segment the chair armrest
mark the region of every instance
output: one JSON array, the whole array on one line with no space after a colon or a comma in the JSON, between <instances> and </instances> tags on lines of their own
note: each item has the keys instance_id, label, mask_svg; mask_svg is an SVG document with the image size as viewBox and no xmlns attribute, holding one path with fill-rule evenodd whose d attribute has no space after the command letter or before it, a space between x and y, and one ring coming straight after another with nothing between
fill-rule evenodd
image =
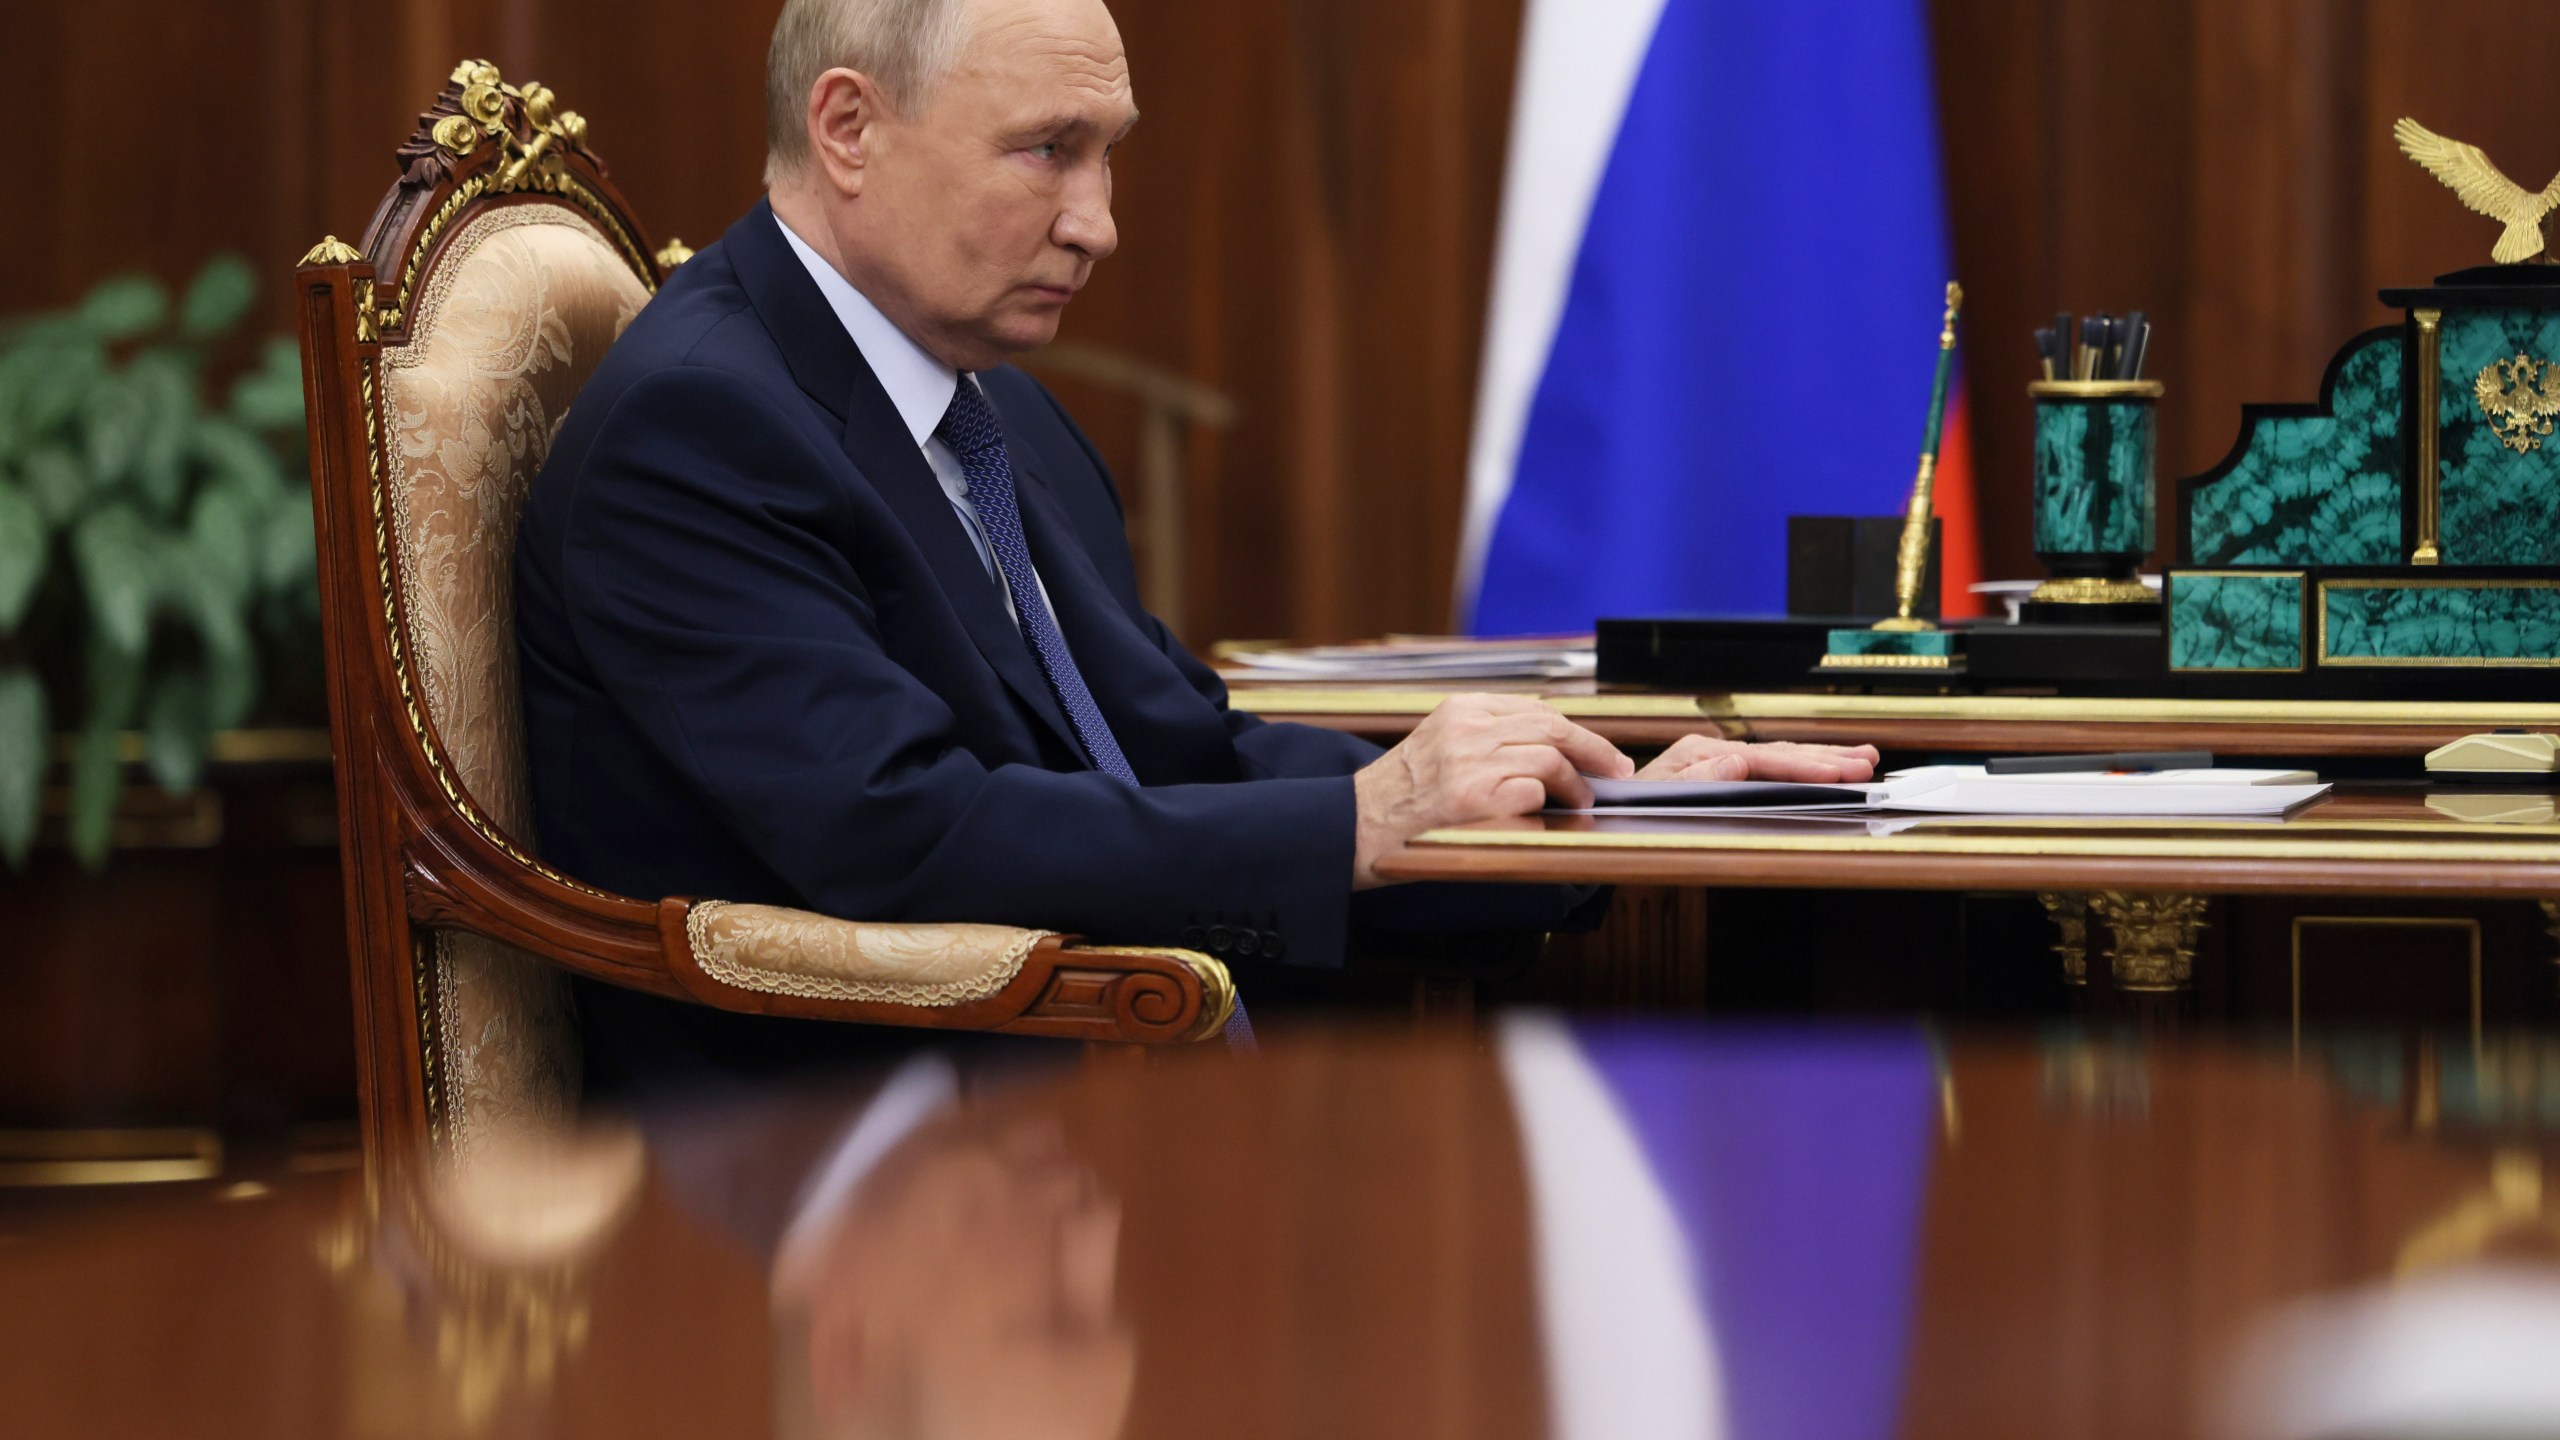
<instances>
[{"instance_id":1,"label":"chair armrest","mask_svg":"<svg viewBox=\"0 0 2560 1440\"><path fill-rule=\"evenodd\" d=\"M974 924L902 924L850 921L785 907L678 899L660 906L670 971L696 999L725 1009L866 1022L1145 1043L1191 1042L1219 1033L1235 1005L1232 979L1220 962L1195 952L1170 948L1089 946L1053 932Z\"/></svg>"}]
</instances>

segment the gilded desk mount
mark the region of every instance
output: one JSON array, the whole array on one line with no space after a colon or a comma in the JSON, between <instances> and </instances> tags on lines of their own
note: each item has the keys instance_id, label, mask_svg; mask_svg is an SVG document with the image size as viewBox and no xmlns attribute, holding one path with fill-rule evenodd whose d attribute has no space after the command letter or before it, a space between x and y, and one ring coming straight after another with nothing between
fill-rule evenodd
<instances>
[{"instance_id":1,"label":"gilded desk mount","mask_svg":"<svg viewBox=\"0 0 2560 1440\"><path fill-rule=\"evenodd\" d=\"M2553 416L2560 415L2560 366L2519 354L2508 360L2492 360L2475 377L2475 395L2484 414L2496 424L2502 443L2519 454L2528 453L2554 432Z\"/></svg>"}]
</instances>

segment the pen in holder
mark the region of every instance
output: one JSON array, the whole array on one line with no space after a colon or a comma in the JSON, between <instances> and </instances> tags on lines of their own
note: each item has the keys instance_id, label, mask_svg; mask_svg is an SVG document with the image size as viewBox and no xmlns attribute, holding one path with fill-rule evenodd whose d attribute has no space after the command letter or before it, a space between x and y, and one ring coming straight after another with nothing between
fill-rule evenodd
<instances>
[{"instance_id":1,"label":"pen in holder","mask_svg":"<svg viewBox=\"0 0 2560 1440\"><path fill-rule=\"evenodd\" d=\"M2164 387L2154 380L2047 380L2027 386L2035 408L2034 489L2034 549L2052 576L2029 596L2021 618L2028 623L2115 623L2156 621L2160 614L2158 598L2138 579L2140 565L2155 543L2156 404Z\"/></svg>"}]
</instances>

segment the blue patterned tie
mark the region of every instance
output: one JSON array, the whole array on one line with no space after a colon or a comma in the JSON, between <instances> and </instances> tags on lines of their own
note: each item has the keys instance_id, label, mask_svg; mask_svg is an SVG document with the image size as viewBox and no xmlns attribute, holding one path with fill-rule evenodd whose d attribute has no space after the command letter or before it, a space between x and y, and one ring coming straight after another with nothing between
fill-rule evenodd
<instances>
[{"instance_id":1,"label":"blue patterned tie","mask_svg":"<svg viewBox=\"0 0 2560 1440\"><path fill-rule=\"evenodd\" d=\"M1139 783L1074 661L1042 595L1023 530L1009 457L997 417L971 377L962 375L950 406L936 432L961 463L970 499L1014 603L1021 631L1058 701L1095 767L1133 786Z\"/></svg>"},{"instance_id":2,"label":"blue patterned tie","mask_svg":"<svg viewBox=\"0 0 2560 1440\"><path fill-rule=\"evenodd\" d=\"M1022 525L1012 469L999 422L974 381L964 374L936 433L960 461L970 499L1014 603L1023 636L1095 767L1133 786L1139 783L1067 648L1038 583ZM1230 1051L1251 1054L1259 1049L1240 995L1223 1033Z\"/></svg>"}]
</instances>

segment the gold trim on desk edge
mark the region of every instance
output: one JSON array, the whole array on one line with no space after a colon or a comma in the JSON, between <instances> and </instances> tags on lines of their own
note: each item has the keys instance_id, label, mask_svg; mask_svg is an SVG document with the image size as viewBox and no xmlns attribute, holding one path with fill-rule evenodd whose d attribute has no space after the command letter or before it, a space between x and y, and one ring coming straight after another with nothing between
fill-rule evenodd
<instances>
[{"instance_id":1,"label":"gold trim on desk edge","mask_svg":"<svg viewBox=\"0 0 2560 1440\"><path fill-rule=\"evenodd\" d=\"M1877 695L1768 692L1538 696L1567 714L1625 718L1955 720L1976 722L2221 723L2281 725L2435 725L2560 724L2560 704L2541 702L2416 702L2341 700L2113 699L2098 697L1967 695ZM1229 691L1235 709L1264 714L1425 714L1458 689L1369 689L1330 691L1308 687L1238 687Z\"/></svg>"},{"instance_id":2,"label":"gold trim on desk edge","mask_svg":"<svg viewBox=\"0 0 2560 1440\"><path fill-rule=\"evenodd\" d=\"M2222 835L2209 842L2126 835L1989 837L1972 835L1870 834L1863 832L1819 835L1489 830L1453 828L1426 832L1410 844L1452 848L1674 850L1855 854L1972 855L2013 858L2387 860L2435 867L2452 863L2532 863L2560 865L2560 837L2522 837L2501 841L2318 839Z\"/></svg>"}]
</instances>

